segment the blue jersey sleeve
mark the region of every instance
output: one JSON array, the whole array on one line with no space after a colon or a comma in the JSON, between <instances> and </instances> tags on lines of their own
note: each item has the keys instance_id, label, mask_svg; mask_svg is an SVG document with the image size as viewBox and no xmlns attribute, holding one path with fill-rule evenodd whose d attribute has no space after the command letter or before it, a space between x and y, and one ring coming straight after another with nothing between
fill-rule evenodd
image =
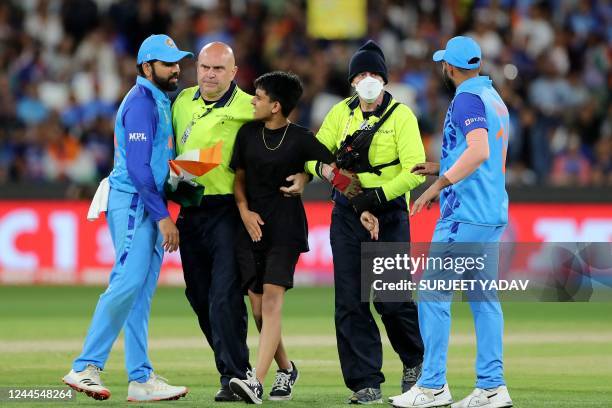
<instances>
[{"instance_id":1,"label":"blue jersey sleeve","mask_svg":"<svg viewBox=\"0 0 612 408\"><path fill-rule=\"evenodd\" d=\"M462 130L463 134L467 136L468 133L476 129L481 128L488 129L485 109L484 104L479 96L466 92L462 92L456 96L453 102L453 108L451 121Z\"/></svg>"},{"instance_id":2,"label":"blue jersey sleeve","mask_svg":"<svg viewBox=\"0 0 612 408\"><path fill-rule=\"evenodd\" d=\"M142 200L146 209L154 220L158 221L169 216L164 200L157 190L151 167L151 160L154 138L157 128L157 109L154 101L147 98L138 98L133 100L131 104L124 109L123 116L123 122L125 130L126 144L126 161L128 174Z\"/></svg>"}]
</instances>

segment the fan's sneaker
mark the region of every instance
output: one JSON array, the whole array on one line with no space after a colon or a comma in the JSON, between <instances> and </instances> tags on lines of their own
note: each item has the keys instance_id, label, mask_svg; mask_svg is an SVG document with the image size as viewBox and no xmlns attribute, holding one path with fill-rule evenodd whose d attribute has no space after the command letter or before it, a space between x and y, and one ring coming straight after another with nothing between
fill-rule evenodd
<instances>
[{"instance_id":1,"label":"fan's sneaker","mask_svg":"<svg viewBox=\"0 0 612 408\"><path fill-rule=\"evenodd\" d=\"M188 389L183 386L173 386L168 384L166 379L152 372L147 382L141 383L134 381L129 382L127 401L132 402L163 401L172 400L176 400L187 395Z\"/></svg>"},{"instance_id":2,"label":"fan's sneaker","mask_svg":"<svg viewBox=\"0 0 612 408\"><path fill-rule=\"evenodd\" d=\"M380 388L365 388L355 392L353 394L347 401L348 404L357 404L361 405L378 404L383 404L382 395Z\"/></svg>"},{"instance_id":3,"label":"fan's sneaker","mask_svg":"<svg viewBox=\"0 0 612 408\"><path fill-rule=\"evenodd\" d=\"M96 366L89 364L83 371L79 372L72 370L66 375L62 379L64 383L76 391L81 392L94 399L99 400L105 400L111 397L110 390L104 386L100 378L100 373L102 370Z\"/></svg>"},{"instance_id":4,"label":"fan's sneaker","mask_svg":"<svg viewBox=\"0 0 612 408\"><path fill-rule=\"evenodd\" d=\"M232 378L229 383L230 389L239 396L246 402L252 404L262 404L263 388L262 384L258 380L255 374L255 370L251 371L247 370L247 379L243 380L238 378Z\"/></svg>"},{"instance_id":5,"label":"fan's sneaker","mask_svg":"<svg viewBox=\"0 0 612 408\"><path fill-rule=\"evenodd\" d=\"M453 402L451 394L447 384L446 384L440 389L431 389L422 387L415 385L408 391L400 395L390 398L389 401L394 407L401 408L415 408L442 407L450 405Z\"/></svg>"},{"instance_id":6,"label":"fan's sneaker","mask_svg":"<svg viewBox=\"0 0 612 408\"><path fill-rule=\"evenodd\" d=\"M214 398L215 402L234 402L241 401L243 400L230 389L229 385L225 385L227 386L222 386L217 392Z\"/></svg>"},{"instance_id":7,"label":"fan's sneaker","mask_svg":"<svg viewBox=\"0 0 612 408\"><path fill-rule=\"evenodd\" d=\"M471 408L475 407L498 408L512 407L513 405L506 386L500 386L493 389L484 389L476 388L472 393L462 400L451 405L451 408Z\"/></svg>"},{"instance_id":8,"label":"fan's sneaker","mask_svg":"<svg viewBox=\"0 0 612 408\"><path fill-rule=\"evenodd\" d=\"M416 383L420 377L422 372L422 363L421 363L414 367L408 367L404 365L402 377L401 382L401 387L402 393L406 392L412 388Z\"/></svg>"},{"instance_id":9,"label":"fan's sneaker","mask_svg":"<svg viewBox=\"0 0 612 408\"><path fill-rule=\"evenodd\" d=\"M270 400L275 400L279 401L292 399L292 390L299 377L299 372L293 361L291 361L292 368L291 371L283 369L277 370L275 378L269 397Z\"/></svg>"}]
</instances>

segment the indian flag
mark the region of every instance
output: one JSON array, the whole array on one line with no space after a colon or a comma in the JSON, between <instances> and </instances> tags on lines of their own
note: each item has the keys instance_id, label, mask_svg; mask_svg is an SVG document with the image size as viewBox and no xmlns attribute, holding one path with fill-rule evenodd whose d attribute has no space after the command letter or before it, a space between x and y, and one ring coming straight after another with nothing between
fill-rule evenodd
<instances>
[{"instance_id":1,"label":"indian flag","mask_svg":"<svg viewBox=\"0 0 612 408\"><path fill-rule=\"evenodd\" d=\"M191 180L207 173L218 166L221 162L222 158L222 152L223 142L220 140L217 144L210 148L190 150L178 156L173 160L169 161L170 169L177 175L182 173L184 176L184 180Z\"/></svg>"}]
</instances>

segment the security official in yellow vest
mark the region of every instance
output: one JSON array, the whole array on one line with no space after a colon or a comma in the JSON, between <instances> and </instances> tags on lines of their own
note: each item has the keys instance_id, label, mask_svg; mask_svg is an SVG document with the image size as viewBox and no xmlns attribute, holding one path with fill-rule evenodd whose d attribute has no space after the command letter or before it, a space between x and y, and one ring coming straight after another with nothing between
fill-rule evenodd
<instances>
[{"instance_id":1,"label":"security official in yellow vest","mask_svg":"<svg viewBox=\"0 0 612 408\"><path fill-rule=\"evenodd\" d=\"M233 195L234 174L229 165L237 132L244 123L253 120L252 96L241 90L233 80L237 71L233 50L224 43L214 42L204 46L198 55L197 74L198 85L184 90L179 94L172 108L173 123L176 140L177 155L190 150L218 147L222 151L220 165L194 180L200 188L192 189L185 183L179 183L179 190L169 196L182 205L177 223L180 235L180 251L186 286L186 296L197 316L201 329L214 352L217 368L220 374L221 387L215 397L215 401L236 401L240 399L229 388L229 380L234 377L246 378L246 371L249 367L247 341L247 316L234 253L235 236L240 219ZM294 182L291 186L281 188L285 194L300 194L309 177L305 174L291 175L288 180Z\"/></svg>"},{"instance_id":2,"label":"security official in yellow vest","mask_svg":"<svg viewBox=\"0 0 612 408\"><path fill-rule=\"evenodd\" d=\"M376 238L360 223L360 216L367 215L377 224L378 240L385 242L410 242L408 203L410 191L425 181L424 177L411 173L412 167L426 158L416 118L410 108L397 102L383 87L387 82L387 69L382 51L374 42L369 41L352 56L349 66L349 81L357 94L335 105L327 115L316 137L336 156L336 166L357 173L363 192L350 199L335 190L330 235L334 267L335 299L335 316L337 344L345 385L354 392L348 403L375 403L382 399L380 385L385 379L382 371L382 349L379 331L370 311L370 303L361 301L360 244ZM403 363L402 389L407 390L415 383L420 372L423 354L423 344L420 335L416 305L412 302L374 302L375 308L381 316L391 343ZM324 179L328 170L323 163L308 162L307 171Z\"/></svg>"}]
</instances>

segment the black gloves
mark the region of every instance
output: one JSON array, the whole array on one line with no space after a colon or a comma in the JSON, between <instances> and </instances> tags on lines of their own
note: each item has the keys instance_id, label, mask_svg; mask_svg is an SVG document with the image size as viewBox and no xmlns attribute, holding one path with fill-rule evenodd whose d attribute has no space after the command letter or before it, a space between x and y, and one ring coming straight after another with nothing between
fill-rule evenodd
<instances>
[{"instance_id":1,"label":"black gloves","mask_svg":"<svg viewBox=\"0 0 612 408\"><path fill-rule=\"evenodd\" d=\"M381 187L365 191L349 200L349 202L353 208L354 208L358 215L367 210L373 210L378 206L382 204L387 202L383 191Z\"/></svg>"}]
</instances>

